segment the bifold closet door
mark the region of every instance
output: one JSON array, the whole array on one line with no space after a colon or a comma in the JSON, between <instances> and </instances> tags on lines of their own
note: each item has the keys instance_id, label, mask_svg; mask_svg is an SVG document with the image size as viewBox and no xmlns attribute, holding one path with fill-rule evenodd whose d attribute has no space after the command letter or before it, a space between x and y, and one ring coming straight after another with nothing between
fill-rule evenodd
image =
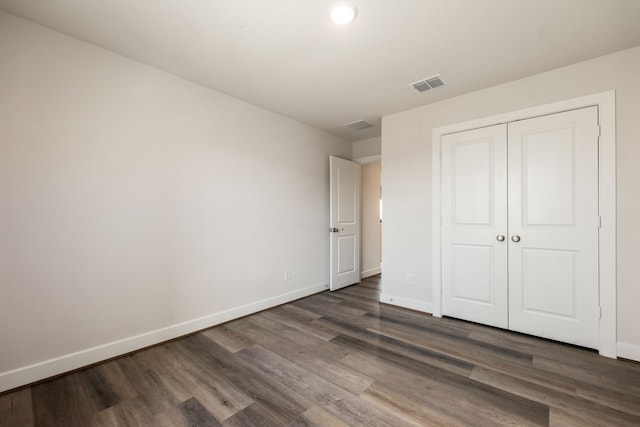
<instances>
[{"instance_id":1,"label":"bifold closet door","mask_svg":"<svg viewBox=\"0 0 640 427\"><path fill-rule=\"evenodd\" d=\"M593 348L599 347L598 210L598 145L597 106L508 123L508 148L509 288L509 328L513 330Z\"/></svg>"},{"instance_id":2,"label":"bifold closet door","mask_svg":"<svg viewBox=\"0 0 640 427\"><path fill-rule=\"evenodd\" d=\"M507 141L506 124L442 136L442 305L444 314L463 319L504 328L508 328L507 261Z\"/></svg>"}]
</instances>

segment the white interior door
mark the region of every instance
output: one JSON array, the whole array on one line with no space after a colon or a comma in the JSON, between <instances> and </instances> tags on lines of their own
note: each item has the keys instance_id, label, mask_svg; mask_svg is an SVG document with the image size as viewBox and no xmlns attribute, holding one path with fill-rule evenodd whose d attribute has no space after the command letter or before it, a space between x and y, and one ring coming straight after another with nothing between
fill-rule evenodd
<instances>
[{"instance_id":1,"label":"white interior door","mask_svg":"<svg viewBox=\"0 0 640 427\"><path fill-rule=\"evenodd\" d=\"M360 281L360 182L361 167L358 163L331 156L330 161L330 288L333 291Z\"/></svg>"},{"instance_id":2,"label":"white interior door","mask_svg":"<svg viewBox=\"0 0 640 427\"><path fill-rule=\"evenodd\" d=\"M468 320L504 328L508 328L507 289L507 140L506 125L499 125L442 136L442 309L444 314Z\"/></svg>"},{"instance_id":3,"label":"white interior door","mask_svg":"<svg viewBox=\"0 0 640 427\"><path fill-rule=\"evenodd\" d=\"M447 315L592 348L599 347L598 172L598 141L599 133L597 107L590 107L504 124L445 135L441 138L442 283L442 313Z\"/></svg>"},{"instance_id":4,"label":"white interior door","mask_svg":"<svg viewBox=\"0 0 640 427\"><path fill-rule=\"evenodd\" d=\"M598 144L597 107L581 109L509 123L508 127L509 205L509 327L513 330L593 348L599 348L598 215Z\"/></svg>"}]
</instances>

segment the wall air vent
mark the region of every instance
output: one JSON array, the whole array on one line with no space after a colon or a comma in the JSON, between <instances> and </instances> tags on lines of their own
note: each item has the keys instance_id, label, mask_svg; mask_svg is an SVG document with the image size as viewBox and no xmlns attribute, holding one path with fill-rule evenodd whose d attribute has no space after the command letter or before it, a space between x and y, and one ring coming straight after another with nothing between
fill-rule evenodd
<instances>
[{"instance_id":1,"label":"wall air vent","mask_svg":"<svg viewBox=\"0 0 640 427\"><path fill-rule=\"evenodd\" d=\"M372 127L373 125L370 123L362 119L356 121L344 124L343 126L352 130L356 130L357 131Z\"/></svg>"},{"instance_id":2,"label":"wall air vent","mask_svg":"<svg viewBox=\"0 0 640 427\"><path fill-rule=\"evenodd\" d=\"M445 85L444 81L439 74L438 74L416 82L412 83L411 86L419 92L423 92L432 89Z\"/></svg>"}]
</instances>

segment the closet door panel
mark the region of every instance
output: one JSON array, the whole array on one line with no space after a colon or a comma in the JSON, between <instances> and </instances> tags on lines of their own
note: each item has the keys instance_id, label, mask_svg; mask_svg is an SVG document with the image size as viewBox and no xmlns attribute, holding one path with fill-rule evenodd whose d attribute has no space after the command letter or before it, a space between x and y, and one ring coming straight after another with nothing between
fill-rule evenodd
<instances>
[{"instance_id":1,"label":"closet door panel","mask_svg":"<svg viewBox=\"0 0 640 427\"><path fill-rule=\"evenodd\" d=\"M592 107L509 123L508 128L509 294L509 329L597 349L599 341L598 266L598 134L596 107Z\"/></svg>"},{"instance_id":2,"label":"closet door panel","mask_svg":"<svg viewBox=\"0 0 640 427\"><path fill-rule=\"evenodd\" d=\"M496 236L505 236L507 231L506 198L506 124L447 135L442 138L442 258L443 314L504 328L507 328L507 242L499 241Z\"/></svg>"}]
</instances>

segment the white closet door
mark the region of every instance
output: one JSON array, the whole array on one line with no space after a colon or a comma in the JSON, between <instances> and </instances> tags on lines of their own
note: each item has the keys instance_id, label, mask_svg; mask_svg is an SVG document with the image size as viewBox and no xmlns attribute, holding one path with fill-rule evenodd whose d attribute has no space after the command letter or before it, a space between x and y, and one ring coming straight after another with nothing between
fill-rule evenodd
<instances>
[{"instance_id":1,"label":"white closet door","mask_svg":"<svg viewBox=\"0 0 640 427\"><path fill-rule=\"evenodd\" d=\"M509 257L509 329L584 346L595 348L599 347L598 214L598 144L597 107L581 109L509 123L508 127Z\"/></svg>"},{"instance_id":2,"label":"white closet door","mask_svg":"<svg viewBox=\"0 0 640 427\"><path fill-rule=\"evenodd\" d=\"M507 294L507 241L498 236L507 236L507 152L506 124L445 135L442 140L442 314L504 328L508 327Z\"/></svg>"}]
</instances>

